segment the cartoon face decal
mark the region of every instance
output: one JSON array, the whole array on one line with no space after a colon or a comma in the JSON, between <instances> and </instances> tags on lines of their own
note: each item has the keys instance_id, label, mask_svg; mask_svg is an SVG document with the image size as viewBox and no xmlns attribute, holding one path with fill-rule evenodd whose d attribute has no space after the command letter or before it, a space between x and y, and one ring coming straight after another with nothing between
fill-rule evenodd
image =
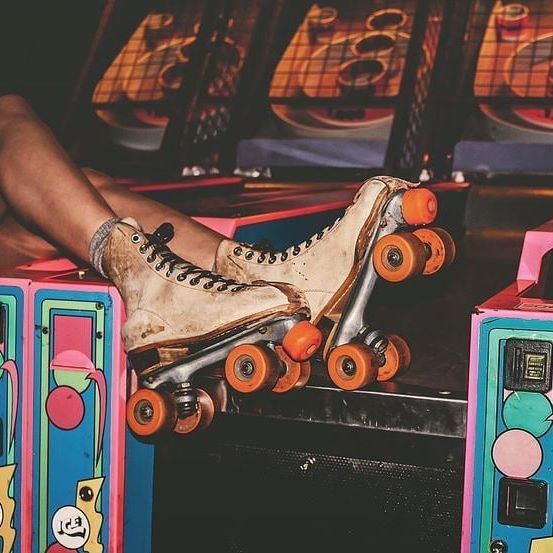
<instances>
[{"instance_id":1,"label":"cartoon face decal","mask_svg":"<svg viewBox=\"0 0 553 553\"><path fill-rule=\"evenodd\" d=\"M60 544L69 549L77 549L81 547L86 543L90 533L90 524L88 519L84 513L76 507L72 506L63 506L54 515L52 522L52 530L55 538Z\"/></svg>"}]
</instances>

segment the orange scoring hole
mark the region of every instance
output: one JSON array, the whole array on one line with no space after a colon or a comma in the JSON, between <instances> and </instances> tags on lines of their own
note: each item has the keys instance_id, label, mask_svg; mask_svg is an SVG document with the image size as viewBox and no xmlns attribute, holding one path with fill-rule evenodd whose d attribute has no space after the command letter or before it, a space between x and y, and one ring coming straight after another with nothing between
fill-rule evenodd
<instances>
[{"instance_id":1,"label":"orange scoring hole","mask_svg":"<svg viewBox=\"0 0 553 553\"><path fill-rule=\"evenodd\" d=\"M433 192L426 188L414 188L406 191L403 196L402 201L402 209L403 217L406 223L413 226L429 224L435 220L437 214L438 206L437 198Z\"/></svg>"},{"instance_id":2,"label":"orange scoring hole","mask_svg":"<svg viewBox=\"0 0 553 553\"><path fill-rule=\"evenodd\" d=\"M228 382L235 390L244 393L252 393L261 390L265 388L274 386L279 376L279 369L275 361L271 356L271 352L264 347L251 344L243 344L234 348L229 354L225 363L225 375Z\"/></svg>"},{"instance_id":3,"label":"orange scoring hole","mask_svg":"<svg viewBox=\"0 0 553 553\"><path fill-rule=\"evenodd\" d=\"M176 412L171 407L171 399L166 394L148 389L140 389L131 396L128 401L126 411L127 421L131 431L140 436L150 436L164 429L173 424L176 417Z\"/></svg>"},{"instance_id":4,"label":"orange scoring hole","mask_svg":"<svg viewBox=\"0 0 553 553\"><path fill-rule=\"evenodd\" d=\"M322 333L317 327L308 321L301 321L289 330L283 340L282 345L286 353L295 361L307 361L318 349L322 342Z\"/></svg>"},{"instance_id":5,"label":"orange scoring hole","mask_svg":"<svg viewBox=\"0 0 553 553\"><path fill-rule=\"evenodd\" d=\"M357 390L375 381L377 374L377 369L372 351L364 344L343 344L332 350L329 356L327 364L328 373L331 380L340 388L346 390Z\"/></svg>"}]
</instances>

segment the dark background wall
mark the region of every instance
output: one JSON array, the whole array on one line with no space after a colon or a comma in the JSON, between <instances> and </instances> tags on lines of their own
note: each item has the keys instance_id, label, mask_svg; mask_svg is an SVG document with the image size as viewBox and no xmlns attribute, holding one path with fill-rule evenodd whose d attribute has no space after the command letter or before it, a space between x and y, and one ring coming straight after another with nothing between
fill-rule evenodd
<instances>
[{"instance_id":1,"label":"dark background wall","mask_svg":"<svg viewBox=\"0 0 553 553\"><path fill-rule=\"evenodd\" d=\"M3 0L0 4L0 92L16 92L26 97L43 120L56 130L75 86L99 21L106 0Z\"/></svg>"}]
</instances>

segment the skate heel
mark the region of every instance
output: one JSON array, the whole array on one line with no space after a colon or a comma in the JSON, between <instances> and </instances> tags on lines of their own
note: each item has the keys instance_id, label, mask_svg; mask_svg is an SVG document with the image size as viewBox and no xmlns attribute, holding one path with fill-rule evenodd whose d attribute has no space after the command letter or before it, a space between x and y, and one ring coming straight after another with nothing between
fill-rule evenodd
<instances>
[{"instance_id":1,"label":"skate heel","mask_svg":"<svg viewBox=\"0 0 553 553\"><path fill-rule=\"evenodd\" d=\"M383 207L380 216L378 229L370 239L358 273L345 296L347 300L341 314L326 341L324 352L329 377L336 386L345 390L356 390L377 381L389 380L407 369L412 358L407 343L400 337L393 334L386 336L377 330L369 330L369 325L365 320L365 308L373 292L378 277L391 282L401 282L416 275L431 275L450 264L455 256L455 245L450 235L444 229L425 227L412 230L408 228L431 224L437 216L438 206L436 196L429 189L418 188L398 192L391 196Z\"/></svg>"}]
</instances>

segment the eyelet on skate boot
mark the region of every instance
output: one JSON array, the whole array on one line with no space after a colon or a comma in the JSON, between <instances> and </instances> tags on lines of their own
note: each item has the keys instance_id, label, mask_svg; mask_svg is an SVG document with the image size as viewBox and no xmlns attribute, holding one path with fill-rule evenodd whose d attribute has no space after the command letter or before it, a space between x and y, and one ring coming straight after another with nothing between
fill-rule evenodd
<instances>
[{"instance_id":1,"label":"eyelet on skate boot","mask_svg":"<svg viewBox=\"0 0 553 553\"><path fill-rule=\"evenodd\" d=\"M238 256L240 256L241 255L243 251L241 247L236 247L233 251L234 254Z\"/></svg>"},{"instance_id":2,"label":"eyelet on skate boot","mask_svg":"<svg viewBox=\"0 0 553 553\"><path fill-rule=\"evenodd\" d=\"M257 263L263 263L265 260L265 256L266 255L263 254L259 255L257 259Z\"/></svg>"},{"instance_id":3,"label":"eyelet on skate boot","mask_svg":"<svg viewBox=\"0 0 553 553\"><path fill-rule=\"evenodd\" d=\"M427 260L423 272L424 275L431 275L437 272L441 269L451 264L455 257L456 253L456 249L455 244L450 234L443 229L435 227L423 228L417 229L412 233L422 241L425 246L427 255Z\"/></svg>"},{"instance_id":4,"label":"eyelet on skate boot","mask_svg":"<svg viewBox=\"0 0 553 553\"><path fill-rule=\"evenodd\" d=\"M131 242L135 244L139 243L141 240L141 236L137 233L135 233L131 235Z\"/></svg>"}]
</instances>

